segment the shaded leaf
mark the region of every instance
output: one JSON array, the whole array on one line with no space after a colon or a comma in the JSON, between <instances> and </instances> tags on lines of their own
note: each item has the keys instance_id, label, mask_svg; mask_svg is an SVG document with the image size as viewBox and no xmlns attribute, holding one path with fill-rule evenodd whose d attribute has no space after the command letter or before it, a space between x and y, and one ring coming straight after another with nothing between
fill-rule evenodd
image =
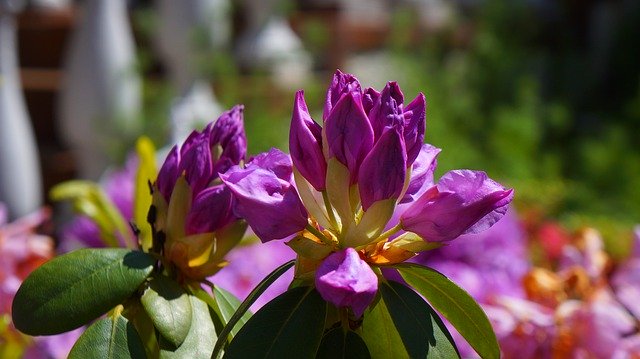
<instances>
[{"instance_id":1,"label":"shaded leaf","mask_svg":"<svg viewBox=\"0 0 640 359\"><path fill-rule=\"evenodd\" d=\"M414 264L405 263L395 266L405 281L430 302L458 331L477 352L482 358L500 358L500 349L494 331L486 315L482 309L468 293L440 273L432 269Z\"/></svg>"},{"instance_id":2,"label":"shaded leaf","mask_svg":"<svg viewBox=\"0 0 640 359\"><path fill-rule=\"evenodd\" d=\"M224 358L283 358L287 357L304 358L314 358L322 338L327 307L327 303L322 299L316 290L308 287L297 287L282 294L261 308L244 326L230 344Z\"/></svg>"},{"instance_id":3,"label":"shaded leaf","mask_svg":"<svg viewBox=\"0 0 640 359\"><path fill-rule=\"evenodd\" d=\"M349 330L345 332L342 327L338 327L327 332L322 339L320 346L316 355L316 358L323 359L323 358L332 359L361 359L372 358L366 344L360 336L354 332Z\"/></svg>"},{"instance_id":4,"label":"shaded leaf","mask_svg":"<svg viewBox=\"0 0 640 359\"><path fill-rule=\"evenodd\" d=\"M214 297L218 307L220 317L224 325L228 323L241 304L241 302L233 294L218 286L214 286ZM235 336L246 322L250 319L252 315L251 311L246 310L240 319L231 331L231 335Z\"/></svg>"},{"instance_id":5,"label":"shaded leaf","mask_svg":"<svg viewBox=\"0 0 640 359\"><path fill-rule=\"evenodd\" d=\"M168 277L162 276L158 276L149 281L149 286L142 295L141 302L153 323L161 335L176 347L180 346L185 339L191 327L192 315L191 303L187 294L182 287Z\"/></svg>"},{"instance_id":6,"label":"shaded leaf","mask_svg":"<svg viewBox=\"0 0 640 359\"><path fill-rule=\"evenodd\" d=\"M145 350L138 334L132 324L124 317L117 315L115 318L109 317L101 319L92 324L80 337L71 350L69 355L69 359L83 359L87 358L106 359L146 358Z\"/></svg>"},{"instance_id":7,"label":"shaded leaf","mask_svg":"<svg viewBox=\"0 0 640 359\"><path fill-rule=\"evenodd\" d=\"M187 358L192 359L208 359L211 357L217 337L214 324L211 318L207 304L195 296L189 295L188 297L190 301L194 320L191 321L191 325L187 336L183 343L177 348L172 348L170 344L164 343L160 337L160 358L177 359Z\"/></svg>"},{"instance_id":8,"label":"shaded leaf","mask_svg":"<svg viewBox=\"0 0 640 359\"><path fill-rule=\"evenodd\" d=\"M242 319L249 308L270 285L274 282L295 264L295 260L292 260L283 264L274 270L268 275L254 288L240 305L236 311L219 334L219 338L227 338L235 327L236 324ZM215 345L213 358L217 358L227 340L219 340Z\"/></svg>"},{"instance_id":9,"label":"shaded leaf","mask_svg":"<svg viewBox=\"0 0 640 359\"><path fill-rule=\"evenodd\" d=\"M21 331L30 335L50 335L65 332L79 327L95 319L131 296L151 273L155 262L154 258L142 252L111 248L109 249L81 249L53 259L38 268L23 282L14 299L12 311L14 324Z\"/></svg>"},{"instance_id":10,"label":"shaded leaf","mask_svg":"<svg viewBox=\"0 0 640 359\"><path fill-rule=\"evenodd\" d=\"M455 344L444 324L432 308L416 293L411 289L398 282L383 282L379 289L383 300L386 304L393 323L410 358L439 358L446 359L459 357Z\"/></svg>"}]
</instances>

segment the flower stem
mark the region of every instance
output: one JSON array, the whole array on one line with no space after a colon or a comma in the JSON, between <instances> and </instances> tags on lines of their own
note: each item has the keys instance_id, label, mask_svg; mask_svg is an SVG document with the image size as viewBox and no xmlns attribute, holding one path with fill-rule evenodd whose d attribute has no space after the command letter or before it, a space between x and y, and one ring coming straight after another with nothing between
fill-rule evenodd
<instances>
[{"instance_id":1,"label":"flower stem","mask_svg":"<svg viewBox=\"0 0 640 359\"><path fill-rule=\"evenodd\" d=\"M328 245L333 245L332 241L328 238L320 231L316 228L309 224L305 228L324 243Z\"/></svg>"},{"instance_id":2,"label":"flower stem","mask_svg":"<svg viewBox=\"0 0 640 359\"><path fill-rule=\"evenodd\" d=\"M329 217L329 219L336 229L338 229L337 222L333 209L329 200L328 195L326 190L325 190L321 192L326 210Z\"/></svg>"},{"instance_id":3,"label":"flower stem","mask_svg":"<svg viewBox=\"0 0 640 359\"><path fill-rule=\"evenodd\" d=\"M377 242L388 239L390 237L394 234L402 229L401 223L398 223L398 224L388 230L380 235L376 241Z\"/></svg>"}]
</instances>

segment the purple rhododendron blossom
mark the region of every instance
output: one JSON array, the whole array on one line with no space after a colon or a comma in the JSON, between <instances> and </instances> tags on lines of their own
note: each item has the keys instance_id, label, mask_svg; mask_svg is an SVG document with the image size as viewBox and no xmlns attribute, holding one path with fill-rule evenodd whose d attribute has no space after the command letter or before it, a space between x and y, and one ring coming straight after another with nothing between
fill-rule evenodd
<instances>
[{"instance_id":1,"label":"purple rhododendron blossom","mask_svg":"<svg viewBox=\"0 0 640 359\"><path fill-rule=\"evenodd\" d=\"M232 207L233 200L229 188L223 184L219 176L225 171L244 160L246 152L246 140L243 127L243 106L238 105L222 114L215 123L209 123L202 132L193 131L180 147L173 146L160 170L154 185L152 208L154 213L152 227L155 237L161 236L164 240L162 252L166 258L180 269L181 275L194 279L202 279L215 273L223 266L223 257L242 237L246 228L244 222L234 215Z\"/></svg>"},{"instance_id":2,"label":"purple rhododendron blossom","mask_svg":"<svg viewBox=\"0 0 640 359\"><path fill-rule=\"evenodd\" d=\"M507 190L494 181L488 178L484 172L462 170L447 172L437 184L426 192L405 210L400 219L404 229L418 234L428 241L448 241L456 238L462 234L477 233L488 228L498 221L505 213L508 205L513 198L513 190Z\"/></svg>"},{"instance_id":3,"label":"purple rhododendron blossom","mask_svg":"<svg viewBox=\"0 0 640 359\"><path fill-rule=\"evenodd\" d=\"M339 307L349 307L353 310L355 317L361 317L365 310L371 303L375 297L378 287L378 278L368 264L361 259L357 251L352 248L347 248L343 250L333 253L326 257L316 271L315 280L316 289L325 300Z\"/></svg>"},{"instance_id":4,"label":"purple rhododendron blossom","mask_svg":"<svg viewBox=\"0 0 640 359\"><path fill-rule=\"evenodd\" d=\"M274 239L294 237L289 243L299 256L297 272L316 272L316 286L324 299L340 307L350 307L358 317L371 302L375 278L370 266L397 264L428 248L424 241L450 241L463 234L479 232L490 227L502 217L513 197L513 190L506 189L480 171L462 170L449 172L434 184L433 174L440 149L423 143L426 124L426 101L423 94L419 94L405 107L403 94L398 83L390 82L379 92L370 88L363 90L355 76L337 71L327 92L321 124L315 122L310 114L302 91L296 92L290 131L291 161L276 149L260 155L244 166L235 166L220 177L233 192L235 213L246 220L263 242ZM349 271L349 265L355 273L369 273L370 280L362 295L341 280L319 279L329 271L339 279ZM270 163L279 158L287 158L276 171ZM321 248L319 253L307 253L310 247ZM396 235L412 231L420 236Z\"/></svg>"},{"instance_id":5,"label":"purple rhododendron blossom","mask_svg":"<svg viewBox=\"0 0 640 359\"><path fill-rule=\"evenodd\" d=\"M220 177L233 192L236 200L235 211L237 215L247 220L258 237L264 242L274 239L281 239L303 229L307 223L307 212L300 201L291 177L291 163L289 156L276 149L272 150L250 161L245 168L233 167Z\"/></svg>"},{"instance_id":6,"label":"purple rhododendron blossom","mask_svg":"<svg viewBox=\"0 0 640 359\"><path fill-rule=\"evenodd\" d=\"M316 190L321 191L327 187L325 183L327 166L322 150L322 127L315 122L313 120L309 114L303 95L303 91L297 91L291 123L289 145L292 161L295 166L305 178L308 178Z\"/></svg>"}]
</instances>

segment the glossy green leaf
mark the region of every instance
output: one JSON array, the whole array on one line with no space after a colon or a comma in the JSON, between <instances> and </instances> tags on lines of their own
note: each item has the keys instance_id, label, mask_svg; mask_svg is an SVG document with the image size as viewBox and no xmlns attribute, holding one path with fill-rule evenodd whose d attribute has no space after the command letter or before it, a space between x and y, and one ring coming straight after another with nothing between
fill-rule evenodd
<instances>
[{"instance_id":1,"label":"glossy green leaf","mask_svg":"<svg viewBox=\"0 0 640 359\"><path fill-rule=\"evenodd\" d=\"M123 311L123 316L129 320L130 324L134 326L139 335L145 349L148 358L158 358L159 354L159 348L156 333L157 331L151 319L140 302L139 298L127 301Z\"/></svg>"},{"instance_id":2,"label":"glossy green leaf","mask_svg":"<svg viewBox=\"0 0 640 359\"><path fill-rule=\"evenodd\" d=\"M288 357L303 358L314 358L321 341L323 332L327 305L316 290L308 287L298 287L284 293L262 307L244 326L230 344L224 358L284 358Z\"/></svg>"},{"instance_id":3,"label":"glossy green leaf","mask_svg":"<svg viewBox=\"0 0 640 359\"><path fill-rule=\"evenodd\" d=\"M146 311L160 334L176 347L180 346L185 339L191 327L192 315L191 303L185 290L174 281L167 277L163 276L157 276L150 281L141 298L141 302Z\"/></svg>"},{"instance_id":4,"label":"glossy green leaf","mask_svg":"<svg viewBox=\"0 0 640 359\"><path fill-rule=\"evenodd\" d=\"M429 268L414 264L405 263L395 266L405 281L429 301L458 331L477 352L482 358L500 358L500 349L495 334L487 317L482 309L469 294L439 272Z\"/></svg>"},{"instance_id":5,"label":"glossy green leaf","mask_svg":"<svg viewBox=\"0 0 640 359\"><path fill-rule=\"evenodd\" d=\"M381 283L379 290L389 312L392 322L387 324L394 325L401 339L410 358L437 358L446 359L459 357L455 344L442 321L437 314L416 292L400 283L391 281Z\"/></svg>"},{"instance_id":6,"label":"glossy green leaf","mask_svg":"<svg viewBox=\"0 0 640 359\"><path fill-rule=\"evenodd\" d=\"M169 343L163 343L160 337L160 355L160 359L180 359L184 358L195 359L208 359L211 357L217 337L214 324L209 313L209 309L206 303L192 295L187 296L191 303L192 311L194 320L191 321L191 325L187 336L183 343L177 348L173 348Z\"/></svg>"},{"instance_id":7,"label":"glossy green leaf","mask_svg":"<svg viewBox=\"0 0 640 359\"><path fill-rule=\"evenodd\" d=\"M224 324L228 323L241 304L241 302L231 293L218 286L214 286L214 297L218 308L218 312ZM231 331L231 335L235 336L246 322L250 319L252 315L251 311L246 310L240 319Z\"/></svg>"},{"instance_id":8,"label":"glossy green leaf","mask_svg":"<svg viewBox=\"0 0 640 359\"><path fill-rule=\"evenodd\" d=\"M138 334L133 326L127 319L119 315L114 318L110 317L101 319L92 324L80 337L73 347L69 355L69 359L83 359L87 358L104 359L120 359L133 358L137 359L146 357L145 350Z\"/></svg>"},{"instance_id":9,"label":"glossy green leaf","mask_svg":"<svg viewBox=\"0 0 640 359\"><path fill-rule=\"evenodd\" d=\"M53 259L36 269L22 284L13 301L13 320L16 328L29 335L50 335L65 332L79 327L95 319L131 296L151 273L155 262L154 258L142 252L114 248L106 249L81 249Z\"/></svg>"},{"instance_id":10,"label":"glossy green leaf","mask_svg":"<svg viewBox=\"0 0 640 359\"><path fill-rule=\"evenodd\" d=\"M375 305L373 305L369 311L365 313L362 325L362 337L370 351L372 358L377 359L396 358L400 359L405 358L409 358L409 355L396 328L392 323L392 317L388 310L386 303L380 298Z\"/></svg>"},{"instance_id":11,"label":"glossy green leaf","mask_svg":"<svg viewBox=\"0 0 640 359\"><path fill-rule=\"evenodd\" d=\"M322 339L320 346L316 355L316 358L321 359L363 359L372 358L366 344L360 336L354 332L349 330L345 331L342 327L338 327L327 332Z\"/></svg>"},{"instance_id":12,"label":"glossy green leaf","mask_svg":"<svg viewBox=\"0 0 640 359\"><path fill-rule=\"evenodd\" d=\"M228 338L234 329L236 325L245 315L249 308L270 285L274 282L295 264L295 260L292 260L283 264L274 270L268 275L254 288L240 305L236 311L219 334L219 338ZM213 358L217 358L227 340L219 340L215 346Z\"/></svg>"}]
</instances>

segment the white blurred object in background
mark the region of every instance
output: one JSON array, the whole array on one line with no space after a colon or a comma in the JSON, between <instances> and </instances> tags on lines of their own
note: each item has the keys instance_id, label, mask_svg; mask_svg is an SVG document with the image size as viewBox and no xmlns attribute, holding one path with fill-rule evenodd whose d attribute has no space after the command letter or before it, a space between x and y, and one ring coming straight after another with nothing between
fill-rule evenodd
<instances>
[{"instance_id":1,"label":"white blurred object in background","mask_svg":"<svg viewBox=\"0 0 640 359\"><path fill-rule=\"evenodd\" d=\"M36 210L42 203L42 192L41 176L37 148L30 120L26 109L20 81L16 41L16 13L22 9L23 1L0 0L0 201L7 204L11 219L21 217Z\"/></svg>"},{"instance_id":2,"label":"white blurred object in background","mask_svg":"<svg viewBox=\"0 0 640 359\"><path fill-rule=\"evenodd\" d=\"M156 41L157 48L163 61L167 65L171 82L178 92L178 97L174 100L171 110L171 130L173 143L178 143L185 139L194 128L201 128L207 123L218 117L223 110L221 105L217 101L208 81L204 79L196 61L202 53L219 50L228 45L231 31L230 18L230 4L228 0L186 0L182 1L168 0L158 0L157 7L159 23Z\"/></svg>"},{"instance_id":3,"label":"white blurred object in background","mask_svg":"<svg viewBox=\"0 0 640 359\"><path fill-rule=\"evenodd\" d=\"M29 0L29 5L37 8L44 9L56 9L67 8L72 5L71 4L71 0Z\"/></svg>"},{"instance_id":4,"label":"white blurred object in background","mask_svg":"<svg viewBox=\"0 0 640 359\"><path fill-rule=\"evenodd\" d=\"M63 137L71 147L79 164L79 174L81 178L97 179L108 165L112 162L107 154L109 141L117 141L117 136L136 131L141 103L141 88L140 79L135 70L135 50L127 13L125 0L87 0L84 4L79 22L72 36L66 60L66 72L60 96L60 117Z\"/></svg>"},{"instance_id":5,"label":"white blurred object in background","mask_svg":"<svg viewBox=\"0 0 640 359\"><path fill-rule=\"evenodd\" d=\"M310 55L304 50L302 42L293 31L285 19L277 10L278 0L244 0L247 17L247 28L240 38L236 50L236 55L239 63L245 67L255 69L265 69L271 72L276 83L284 87L296 87L302 85L310 75L312 68L312 61Z\"/></svg>"}]
</instances>

